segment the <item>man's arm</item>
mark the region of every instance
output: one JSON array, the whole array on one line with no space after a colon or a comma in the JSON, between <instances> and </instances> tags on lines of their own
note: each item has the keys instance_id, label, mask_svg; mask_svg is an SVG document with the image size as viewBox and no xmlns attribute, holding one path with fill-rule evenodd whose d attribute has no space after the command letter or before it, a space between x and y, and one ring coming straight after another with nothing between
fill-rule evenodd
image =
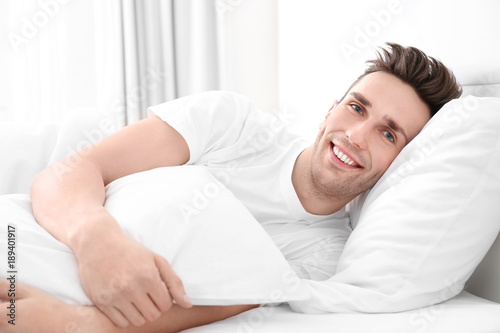
<instances>
[{"instance_id":1,"label":"man's arm","mask_svg":"<svg viewBox=\"0 0 500 333\"><path fill-rule=\"evenodd\" d=\"M175 332L221 320L258 306L259 305L203 306L197 306L187 309L174 305L169 311L164 313L155 321L146 323L144 326L138 327L131 326L124 328L117 327L94 306L71 306L35 288L18 283L16 287L15 303L16 307L16 315L10 316L9 308L10 300L5 298L10 285L9 281L3 279L0 283L0 314L2 318L0 322L0 331L4 333L21 333L34 332L41 333L64 332L94 332L117 333L162 333Z\"/></svg>"},{"instance_id":2,"label":"man's arm","mask_svg":"<svg viewBox=\"0 0 500 333\"><path fill-rule=\"evenodd\" d=\"M171 295L179 305L190 307L190 302L186 300L182 283L172 270L166 260L153 253L125 235L115 220L104 208L105 194L104 186L116 179L133 173L159 167L185 164L189 158L189 149L183 137L169 125L156 116L152 116L135 124L131 125L95 144L89 149L79 151L47 168L34 178L31 190L34 215L40 225L73 250L78 260L81 281L85 291L97 307L119 326L126 326L130 323L140 325L159 318L162 311L168 310L172 304Z\"/></svg>"}]
</instances>

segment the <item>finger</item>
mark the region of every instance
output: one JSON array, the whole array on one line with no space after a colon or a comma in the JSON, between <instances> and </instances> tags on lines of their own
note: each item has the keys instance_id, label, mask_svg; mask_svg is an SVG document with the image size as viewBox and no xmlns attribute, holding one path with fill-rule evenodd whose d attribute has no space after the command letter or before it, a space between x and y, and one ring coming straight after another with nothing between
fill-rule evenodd
<instances>
[{"instance_id":1,"label":"finger","mask_svg":"<svg viewBox=\"0 0 500 333\"><path fill-rule=\"evenodd\" d=\"M151 300L159 311L162 312L168 311L172 306L173 305L173 301L171 296L168 292L168 291L165 285L165 287L166 293L158 293L152 292L148 294Z\"/></svg>"},{"instance_id":2,"label":"finger","mask_svg":"<svg viewBox=\"0 0 500 333\"><path fill-rule=\"evenodd\" d=\"M116 326L124 328L129 326L131 324L130 323L127 319L122 313L121 311L114 307L103 307L105 308L99 308L99 310L105 314Z\"/></svg>"},{"instance_id":3,"label":"finger","mask_svg":"<svg viewBox=\"0 0 500 333\"><path fill-rule=\"evenodd\" d=\"M161 312L164 312L170 309L173 304L172 298L166 285L166 281L165 281L168 277L164 272L166 268L167 270L170 266L166 260L162 257L154 253L154 261L160 275L162 282L156 291L150 291L149 296L154 303Z\"/></svg>"},{"instance_id":4,"label":"finger","mask_svg":"<svg viewBox=\"0 0 500 333\"><path fill-rule=\"evenodd\" d=\"M137 326L141 326L145 324L146 320L142 314L138 309L133 303L123 303L125 304L120 304L119 310L127 319L132 325Z\"/></svg>"},{"instance_id":5,"label":"finger","mask_svg":"<svg viewBox=\"0 0 500 333\"><path fill-rule=\"evenodd\" d=\"M149 295L145 296L142 300L134 302L134 304L137 309L145 320L152 322L159 318L161 316L161 312L159 308L154 301Z\"/></svg>"},{"instance_id":6,"label":"finger","mask_svg":"<svg viewBox=\"0 0 500 333\"><path fill-rule=\"evenodd\" d=\"M176 303L185 308L189 308L192 307L192 304L187 296L182 282L180 278L176 275L174 271L170 265L165 259L158 255L155 255L155 260L161 276L162 280L164 281L171 296Z\"/></svg>"}]
</instances>

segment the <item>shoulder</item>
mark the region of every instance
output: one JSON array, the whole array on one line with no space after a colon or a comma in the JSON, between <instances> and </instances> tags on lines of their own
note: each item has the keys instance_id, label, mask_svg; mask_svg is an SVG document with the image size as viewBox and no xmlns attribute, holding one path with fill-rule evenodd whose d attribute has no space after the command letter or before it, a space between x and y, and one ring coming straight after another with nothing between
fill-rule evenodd
<instances>
[{"instance_id":1,"label":"shoulder","mask_svg":"<svg viewBox=\"0 0 500 333\"><path fill-rule=\"evenodd\" d=\"M245 142L254 135L255 129L262 128L269 122L267 116L260 112L253 101L237 93L226 91L209 91L202 93L184 97L148 108L148 110L173 127L186 141L190 150L190 162L196 161L209 153L233 148Z\"/></svg>"},{"instance_id":2,"label":"shoulder","mask_svg":"<svg viewBox=\"0 0 500 333\"><path fill-rule=\"evenodd\" d=\"M204 115L213 114L226 114L228 115L237 113L242 114L247 114L255 108L255 103L251 100L239 94L229 91L209 91L183 97L164 103L149 107L148 111L161 116L163 114L170 112L186 112L203 113Z\"/></svg>"}]
</instances>

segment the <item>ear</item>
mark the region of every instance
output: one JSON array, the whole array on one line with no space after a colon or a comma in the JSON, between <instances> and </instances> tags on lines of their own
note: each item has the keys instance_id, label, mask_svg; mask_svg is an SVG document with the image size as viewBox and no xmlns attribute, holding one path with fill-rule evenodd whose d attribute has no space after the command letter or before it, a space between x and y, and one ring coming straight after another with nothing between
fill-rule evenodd
<instances>
[{"instance_id":1,"label":"ear","mask_svg":"<svg viewBox=\"0 0 500 333\"><path fill-rule=\"evenodd\" d=\"M335 100L333 104L326 114L324 119L322 123L320 123L319 128L321 129L324 125L327 119L330 114L337 106L339 104L337 100Z\"/></svg>"},{"instance_id":2,"label":"ear","mask_svg":"<svg viewBox=\"0 0 500 333\"><path fill-rule=\"evenodd\" d=\"M329 108L327 115L326 113L325 120L326 120L332 111L336 108L339 103L336 99L333 104L330 109Z\"/></svg>"}]
</instances>

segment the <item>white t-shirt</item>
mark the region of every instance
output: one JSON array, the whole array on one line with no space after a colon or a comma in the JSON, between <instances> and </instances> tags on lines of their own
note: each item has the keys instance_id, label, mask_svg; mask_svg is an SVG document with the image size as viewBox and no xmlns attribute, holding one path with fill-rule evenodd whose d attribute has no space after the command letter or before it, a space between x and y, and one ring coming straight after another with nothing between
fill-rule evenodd
<instances>
[{"instance_id":1,"label":"white t-shirt","mask_svg":"<svg viewBox=\"0 0 500 333\"><path fill-rule=\"evenodd\" d=\"M190 159L188 163L206 166L213 175L235 194L268 232L300 277L316 280L323 280L335 274L338 258L351 231L349 220L344 210L328 215L314 215L307 212L302 206L294 189L291 179L292 171L297 157L308 145L303 139L287 130L285 121L259 111L251 101L239 95L229 92L213 91L182 98L151 107L147 110L154 113L178 131L187 142L190 152Z\"/></svg>"}]
</instances>

